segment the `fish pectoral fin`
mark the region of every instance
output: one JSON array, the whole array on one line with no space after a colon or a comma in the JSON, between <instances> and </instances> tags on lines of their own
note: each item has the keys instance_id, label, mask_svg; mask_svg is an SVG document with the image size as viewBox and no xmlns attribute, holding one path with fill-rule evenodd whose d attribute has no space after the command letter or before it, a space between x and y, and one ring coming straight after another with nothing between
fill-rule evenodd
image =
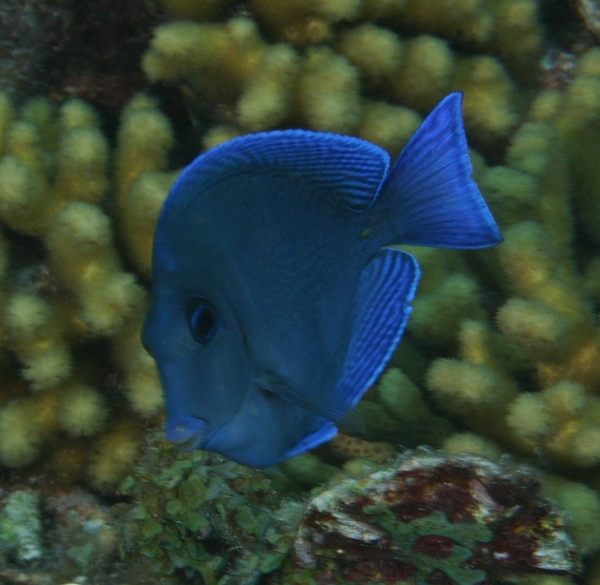
<instances>
[{"instance_id":1,"label":"fish pectoral fin","mask_svg":"<svg viewBox=\"0 0 600 585\"><path fill-rule=\"evenodd\" d=\"M339 383L333 393L301 391L282 376L263 366L258 368L254 376L254 383L259 387L279 395L290 402L326 419L358 433L364 432L364 426L358 412L354 408L362 396L376 380L390 358L404 331L411 311L410 303L414 298L420 275L418 263L412 255L394 248L383 248L363 269L358 282L353 311L353 329Z\"/></svg>"},{"instance_id":2,"label":"fish pectoral fin","mask_svg":"<svg viewBox=\"0 0 600 585\"><path fill-rule=\"evenodd\" d=\"M290 402L319 416L357 433L364 433L365 427L361 416L357 410L346 410L342 412L333 405L330 400L322 400L324 394L320 393L315 388L315 395L310 395L306 392L298 391L286 379L264 367L259 369L254 377L255 384L259 387L282 397Z\"/></svg>"},{"instance_id":3,"label":"fish pectoral fin","mask_svg":"<svg viewBox=\"0 0 600 585\"><path fill-rule=\"evenodd\" d=\"M342 376L333 398L335 409L339 412L350 412L364 394L374 383L390 358L403 333L412 309L409 304L414 298L420 275L420 270L416 259L408 253L392 248L383 248L364 268L360 277L356 293L353 320L353 330L342 371Z\"/></svg>"},{"instance_id":4,"label":"fish pectoral fin","mask_svg":"<svg viewBox=\"0 0 600 585\"><path fill-rule=\"evenodd\" d=\"M384 184L380 196L392 205L392 214L402 222L401 243L406 244L455 248L479 248L494 245L502 241L499 229L480 191L472 177L472 171L461 113L462 94L455 92L443 99L429 115L405 146Z\"/></svg>"}]
</instances>

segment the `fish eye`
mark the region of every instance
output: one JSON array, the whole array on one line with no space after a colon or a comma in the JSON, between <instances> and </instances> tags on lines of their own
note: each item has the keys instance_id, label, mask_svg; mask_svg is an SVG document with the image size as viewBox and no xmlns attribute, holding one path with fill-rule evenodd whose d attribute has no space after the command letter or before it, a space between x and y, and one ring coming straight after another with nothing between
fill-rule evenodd
<instances>
[{"instance_id":1,"label":"fish eye","mask_svg":"<svg viewBox=\"0 0 600 585\"><path fill-rule=\"evenodd\" d=\"M192 298L187 303L186 309L189 327L194 340L203 344L208 342L214 337L217 327L217 320L215 308L206 299L200 298Z\"/></svg>"}]
</instances>

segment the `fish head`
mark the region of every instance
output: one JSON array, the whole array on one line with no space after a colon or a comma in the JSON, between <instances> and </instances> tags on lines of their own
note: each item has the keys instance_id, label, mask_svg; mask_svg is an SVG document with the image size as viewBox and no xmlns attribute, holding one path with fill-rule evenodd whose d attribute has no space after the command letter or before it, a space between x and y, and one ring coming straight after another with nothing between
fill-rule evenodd
<instances>
[{"instance_id":1,"label":"fish head","mask_svg":"<svg viewBox=\"0 0 600 585\"><path fill-rule=\"evenodd\" d=\"M152 304L146 317L143 332L143 345L156 361L165 397L166 415L165 431L167 438L183 451L205 448L211 436L228 423L238 412L248 392L248 364L246 343L232 313L221 299L216 298L208 291L198 294L177 286L177 278L161 279L161 285L155 288Z\"/></svg>"},{"instance_id":2,"label":"fish head","mask_svg":"<svg viewBox=\"0 0 600 585\"><path fill-rule=\"evenodd\" d=\"M233 307L220 295L205 289L201 293L178 286L176 274L162 279L155 269L155 280L161 284L155 287L152 304L147 315L143 332L144 346L156 361L164 392L166 405L165 435L180 451L206 449L223 455L236 462L254 467L264 467L275 464L335 436L336 428L330 421L294 403L280 394L274 384L259 373L253 356L255 351Z\"/></svg>"}]
</instances>

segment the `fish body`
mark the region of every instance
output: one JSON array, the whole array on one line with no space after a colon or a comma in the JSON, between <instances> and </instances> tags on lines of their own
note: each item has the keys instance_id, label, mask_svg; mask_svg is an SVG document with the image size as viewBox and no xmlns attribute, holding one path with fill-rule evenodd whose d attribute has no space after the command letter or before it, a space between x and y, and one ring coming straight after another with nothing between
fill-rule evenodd
<instances>
[{"instance_id":1,"label":"fish body","mask_svg":"<svg viewBox=\"0 0 600 585\"><path fill-rule=\"evenodd\" d=\"M156 229L153 256L153 299L143 331L144 344L156 360L166 399L166 436L183 450L210 449L242 464L263 467L306 451L334 437L341 422L381 372L400 339L407 322L420 275L418 263L410 254L388 246L406 244L467 248L487 247L501 241L499 230L472 178L461 114L461 94L449 94L420 126L391 170L388 154L377 146L353 137L299 130L278 131L247 135L223 144L198 157L180 175L163 206Z\"/></svg>"}]
</instances>

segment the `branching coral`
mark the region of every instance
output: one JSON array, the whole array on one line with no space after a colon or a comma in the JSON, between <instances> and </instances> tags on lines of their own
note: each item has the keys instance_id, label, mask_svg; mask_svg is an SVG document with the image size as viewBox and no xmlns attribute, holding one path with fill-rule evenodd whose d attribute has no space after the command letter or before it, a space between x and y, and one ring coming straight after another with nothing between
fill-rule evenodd
<instances>
[{"instance_id":1,"label":"branching coral","mask_svg":"<svg viewBox=\"0 0 600 585\"><path fill-rule=\"evenodd\" d=\"M467 255L454 251L411 248L424 272L406 337L389 368L358 408L366 429L362 436L342 435L328 447L285 463L278 472L309 486L337 477L340 458L349 475L369 458L383 460L403 446L427 443L458 455L467 451L498 460L505 451L553 466L555 472L580 474L583 485L552 477L545 480L547 493L571 513L567 524L583 554L594 554L597 534L586 518L598 519L598 484L594 477L600 463L600 342L595 303L600 292L599 225L600 50L592 49L578 54L575 78L563 89L535 90L544 34L535 0L298 0L248 1L241 17L228 0L162 2L174 20L157 27L141 65L150 81L179 85L193 109L203 149L243 133L283 127L301 127L359 135L397 154L423 118L445 93L463 90L465 119L476 177L503 230L506 241L495 250ZM138 95L123 111L113 150L93 109L76 99L57 108L45 99L30 101L17 111L8 98L0 95L0 218L9 227L0 243L2 373L7 381L0 395L0 463L21 466L48 453L48 463L78 477L86 472L97 485L114 485L128 469L141 444L140 420L160 411L161 394L153 363L138 341L147 295L127 266L146 279L150 274L151 243L158 210L177 172L169 172L169 153L175 141L171 126L150 98ZM145 544L157 556L156 537L179 543L175 560L185 562L182 534L171 528L162 532L150 515L138 518ZM186 525L184 531L203 529L198 515L186 519L174 499L158 512ZM474 542L459 535L454 548L466 581L477 582L481 576L460 551ZM389 530L387 511L373 510L379 530ZM223 567L202 557L202 571L215 576ZM438 514L432 520L447 529L449 518ZM187 468L178 475L183 485L194 475ZM398 543L407 543L400 526L394 534ZM204 554L199 547L190 547L191 555ZM474 491L488 503L485 489ZM33 268L22 257L36 257Z\"/></svg>"},{"instance_id":2,"label":"branching coral","mask_svg":"<svg viewBox=\"0 0 600 585\"><path fill-rule=\"evenodd\" d=\"M147 296L134 274L124 271L121 256L115 241L114 222L102 205L110 184L108 141L100 129L98 114L88 105L78 100L66 101L58 111L48 100L36 99L25 104L18 114L3 96L3 149L0 161L0 217L10 230L11 266L5 276L0 310L6 348L18 358L21 380L7 383L0 399L0 462L10 466L26 465L51 448L56 454L55 465L66 465L75 478L85 471L97 485L112 484L128 471L137 451L141 418L135 424L124 424L133 414L109 407L110 379L117 375L124 379L120 387L135 412L145 419L156 414L163 403L153 362L140 345L139 334ZM115 209L124 231L133 219L145 218L137 232L129 231L126 240L134 258L140 247L147 267L152 229L160 203L138 204L153 187L132 189L145 170L160 182L160 155L169 145L169 125L148 100L139 97L125 114L116 155L119 193ZM73 469L72 458L64 456L64 446L87 436L88 452ZM146 116L139 126L155 134L137 136L143 146L136 146L127 115L134 109ZM129 211L127 195L140 193L135 214ZM9 253L3 239L3 267ZM163 181L159 195L164 198L167 186ZM155 130L163 124L165 139ZM15 379L15 372L8 372L7 380Z\"/></svg>"},{"instance_id":3,"label":"branching coral","mask_svg":"<svg viewBox=\"0 0 600 585\"><path fill-rule=\"evenodd\" d=\"M590 159L596 156L597 144L590 131L597 119L596 81L600 78L600 52L594 48L581 57L575 79L564 93L556 90L541 92L533 103L528 118L511 138L504 166L476 168L483 189L504 229L505 242L495 250L480 254L482 260L495 277L506 298L495 314L490 316L481 304L481 293L469 293L457 286L448 287L463 301L443 304L449 297L443 286L451 279L472 279L470 271L457 267L454 274L436 282L432 277L424 283L424 295L415 302L415 318L410 326L415 335L434 345L443 346L444 320L456 310L453 326L459 359L435 359L427 374L426 384L438 404L472 428L525 454L542 454L560 467L591 467L600 464L600 400L597 394L600 381L600 332L594 310L594 295L598 293L594 272L597 260L588 254L579 258L583 250L576 245L575 221L591 226L594 222L595 200L600 180ZM577 262L588 264L588 274L582 274ZM451 337L444 344L452 348ZM489 317L494 316L496 332ZM442 252L429 253L441 258ZM436 294L442 300L435 305Z\"/></svg>"},{"instance_id":4,"label":"branching coral","mask_svg":"<svg viewBox=\"0 0 600 585\"><path fill-rule=\"evenodd\" d=\"M534 4L528 0L504 2L499 9L492 3L464 3L466 11L477 4L472 20L488 32L468 38L459 30L464 16L451 2L432 3L392 2L383 12L395 15L385 21L387 28L373 22L369 15L382 12L367 3L333 1L321 3L300 0L293 2L252 2L256 21L236 17L222 24L176 21L158 27L141 66L152 81L185 83L211 110L219 125L236 123L239 132L257 131L285 125L301 125L312 129L362 135L397 153L414 128L415 112L409 122L404 109L394 109L390 101L426 114L441 97L453 89L465 91L465 119L477 142L490 148L506 140L519 122L520 108L517 88L498 56L517 71L536 69L541 35ZM486 51L496 47L498 57L458 55L446 40L426 34L410 38L399 35L389 24L396 24L398 29L434 33L433 21L442 25L445 31L456 29L448 34L450 39L462 38L467 45ZM379 92L389 120L398 119L377 132L373 123L372 104L361 96L362 87ZM511 30L516 37L501 34L507 19L519 22ZM288 41L288 45L274 44L260 35L257 23L263 27L270 39ZM515 52L512 48L514 41L524 42L528 38L527 52ZM332 46L322 46L327 39Z\"/></svg>"}]
</instances>

